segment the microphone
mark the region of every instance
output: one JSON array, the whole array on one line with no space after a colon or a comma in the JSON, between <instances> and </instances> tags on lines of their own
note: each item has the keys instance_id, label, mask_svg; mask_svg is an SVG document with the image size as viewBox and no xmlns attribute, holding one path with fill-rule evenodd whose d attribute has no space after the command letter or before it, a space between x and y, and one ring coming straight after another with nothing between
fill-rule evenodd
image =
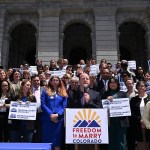
<instances>
[{"instance_id":1,"label":"microphone","mask_svg":"<svg viewBox=\"0 0 150 150\"><path fill-rule=\"evenodd\" d=\"M88 85L86 84L84 84L84 93L87 93Z\"/></svg>"}]
</instances>

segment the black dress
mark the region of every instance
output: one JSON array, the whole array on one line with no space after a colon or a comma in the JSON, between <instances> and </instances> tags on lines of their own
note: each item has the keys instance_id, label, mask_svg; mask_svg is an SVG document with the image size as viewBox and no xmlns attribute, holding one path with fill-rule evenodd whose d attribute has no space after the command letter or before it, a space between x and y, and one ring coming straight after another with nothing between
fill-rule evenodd
<instances>
[{"instance_id":1,"label":"black dress","mask_svg":"<svg viewBox=\"0 0 150 150\"><path fill-rule=\"evenodd\" d=\"M8 108L4 106L3 108L0 108L0 142L8 142L9 138L9 132L8 117L9 110ZM13 98L12 96L8 95L5 96L7 97L2 97L1 96L0 101L5 104L9 104L10 102Z\"/></svg>"},{"instance_id":2,"label":"black dress","mask_svg":"<svg viewBox=\"0 0 150 150\"><path fill-rule=\"evenodd\" d=\"M132 133L130 133L137 142L143 142L143 137L141 125L141 122L140 122L142 118L141 115L140 108L141 100L142 100L138 95L132 98L131 99L130 104L132 117L131 115L130 120L130 124ZM150 96L149 95L145 98L144 99L144 100L145 106L147 102L150 101ZM146 138L149 131L146 128Z\"/></svg>"}]
</instances>

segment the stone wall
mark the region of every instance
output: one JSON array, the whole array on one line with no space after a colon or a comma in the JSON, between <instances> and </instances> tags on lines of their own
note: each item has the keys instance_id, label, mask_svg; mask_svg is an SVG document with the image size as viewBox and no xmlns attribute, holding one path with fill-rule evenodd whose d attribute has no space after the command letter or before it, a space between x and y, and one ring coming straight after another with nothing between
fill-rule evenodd
<instances>
[{"instance_id":1,"label":"stone wall","mask_svg":"<svg viewBox=\"0 0 150 150\"><path fill-rule=\"evenodd\" d=\"M58 59L59 57L59 11L44 10L40 10L42 11L39 11L40 18L39 19L39 32L38 37L39 35L38 46L38 58L43 60L44 63L49 64L50 60L53 59Z\"/></svg>"},{"instance_id":2,"label":"stone wall","mask_svg":"<svg viewBox=\"0 0 150 150\"><path fill-rule=\"evenodd\" d=\"M0 64L7 66L7 61L8 61L5 57L9 52L4 53L3 50L8 51L9 46L5 47L7 46L4 44L8 44L9 32L16 22L20 22L25 19L31 23L36 27L37 31L36 38L37 36L37 43L36 58L42 59L45 64L48 63L52 59L58 59L59 57L63 57L63 33L65 28L69 23L78 22L82 22L88 25L92 31L91 35L92 41L92 56L99 62L103 58L107 59L109 62L116 63L120 56L119 52L119 48L118 37L119 39L118 26L125 21L134 21L146 27L147 31L145 32L149 33L150 11L149 7L150 3L149 0L128 0L124 1L120 0L72 0L36 0L24 0L20 1L8 0L1 0L0 3L0 52ZM148 58L146 59L150 59L150 38L146 36ZM28 14L36 14L36 17L32 17ZM22 16L30 16L25 18ZM17 15L18 13L17 17L13 17ZM1 54L3 56L1 59ZM7 13L7 16L4 14Z\"/></svg>"}]
</instances>

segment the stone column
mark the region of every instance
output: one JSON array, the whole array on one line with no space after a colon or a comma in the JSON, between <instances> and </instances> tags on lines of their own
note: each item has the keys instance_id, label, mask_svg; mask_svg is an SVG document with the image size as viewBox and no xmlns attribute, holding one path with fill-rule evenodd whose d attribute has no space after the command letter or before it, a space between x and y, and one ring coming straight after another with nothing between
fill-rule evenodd
<instances>
[{"instance_id":1,"label":"stone column","mask_svg":"<svg viewBox=\"0 0 150 150\"><path fill-rule=\"evenodd\" d=\"M45 64L49 63L51 59L53 59L57 60L59 57L59 23L59 13L60 13L59 9L51 8L43 8L45 9L40 9L38 10L39 14L39 33L38 48L38 59L40 59L44 62L42 63Z\"/></svg>"},{"instance_id":2,"label":"stone column","mask_svg":"<svg viewBox=\"0 0 150 150\"><path fill-rule=\"evenodd\" d=\"M121 32L117 31L117 50L118 62L120 59L120 47L119 43L120 33Z\"/></svg>"},{"instance_id":3,"label":"stone column","mask_svg":"<svg viewBox=\"0 0 150 150\"><path fill-rule=\"evenodd\" d=\"M95 35L95 33L91 33L92 46L92 58L96 59L96 54L95 43L95 38L96 40Z\"/></svg>"},{"instance_id":4,"label":"stone column","mask_svg":"<svg viewBox=\"0 0 150 150\"><path fill-rule=\"evenodd\" d=\"M36 35L36 43L37 41L36 46L36 57L35 55L36 60L39 59L39 54L37 53L41 50L39 48L40 40L39 42L40 36L39 38L40 34L40 29L41 23L42 13L42 9L38 9L37 11L39 16L39 27L38 27L35 37Z\"/></svg>"},{"instance_id":5,"label":"stone column","mask_svg":"<svg viewBox=\"0 0 150 150\"><path fill-rule=\"evenodd\" d=\"M0 24L0 30L1 28L0 37L0 65L4 65L2 63L2 56L3 56L2 52L5 51L3 49L3 45L4 31L5 17L5 10L1 9L0 12L0 21L1 19Z\"/></svg>"},{"instance_id":6,"label":"stone column","mask_svg":"<svg viewBox=\"0 0 150 150\"><path fill-rule=\"evenodd\" d=\"M37 30L35 34L36 40L36 53L35 58L37 61L38 57L38 48L39 36L39 31L37 27Z\"/></svg>"},{"instance_id":7,"label":"stone column","mask_svg":"<svg viewBox=\"0 0 150 150\"><path fill-rule=\"evenodd\" d=\"M115 64L118 59L118 53L117 38L116 31L117 33L116 20L116 11L117 11L115 7L111 7L107 6L109 7L105 8L100 7L94 8L95 14L95 27L96 41L96 53L97 61L99 62L102 60L100 59L105 59L109 62L113 64Z\"/></svg>"},{"instance_id":8,"label":"stone column","mask_svg":"<svg viewBox=\"0 0 150 150\"><path fill-rule=\"evenodd\" d=\"M3 47L1 52L2 66L6 69L8 67L9 55L9 51L10 39L11 41L10 35L6 33L6 34L3 35Z\"/></svg>"},{"instance_id":9,"label":"stone column","mask_svg":"<svg viewBox=\"0 0 150 150\"><path fill-rule=\"evenodd\" d=\"M63 32L61 33L60 34L60 41L59 50L60 48L59 58L63 58L63 43L65 36Z\"/></svg>"}]
</instances>

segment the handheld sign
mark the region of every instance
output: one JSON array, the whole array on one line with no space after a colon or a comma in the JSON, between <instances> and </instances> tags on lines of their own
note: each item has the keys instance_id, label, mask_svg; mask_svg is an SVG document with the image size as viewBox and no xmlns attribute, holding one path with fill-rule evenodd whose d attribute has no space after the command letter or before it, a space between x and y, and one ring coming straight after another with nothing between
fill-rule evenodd
<instances>
[{"instance_id":1,"label":"handheld sign","mask_svg":"<svg viewBox=\"0 0 150 150\"><path fill-rule=\"evenodd\" d=\"M136 70L136 61L134 60L130 60L132 61L128 61L128 67L131 69Z\"/></svg>"},{"instance_id":2,"label":"handheld sign","mask_svg":"<svg viewBox=\"0 0 150 150\"><path fill-rule=\"evenodd\" d=\"M64 77L63 76L66 72L66 70L60 70L58 71L50 71L51 76L58 76L60 78Z\"/></svg>"},{"instance_id":3,"label":"handheld sign","mask_svg":"<svg viewBox=\"0 0 150 150\"><path fill-rule=\"evenodd\" d=\"M12 101L10 105L9 114L8 119L12 119L27 120L36 120L36 116L37 106L36 107L37 103L33 103L33 102L26 103L24 102L20 103L17 101Z\"/></svg>"},{"instance_id":4,"label":"handheld sign","mask_svg":"<svg viewBox=\"0 0 150 150\"><path fill-rule=\"evenodd\" d=\"M106 99L104 100L102 100L103 109L104 108L105 108L109 109L110 113L110 117L120 117L127 116L131 116L130 104L129 103L129 98L119 98L121 99L117 98L119 99L112 99L114 100L110 102L110 101Z\"/></svg>"}]
</instances>

